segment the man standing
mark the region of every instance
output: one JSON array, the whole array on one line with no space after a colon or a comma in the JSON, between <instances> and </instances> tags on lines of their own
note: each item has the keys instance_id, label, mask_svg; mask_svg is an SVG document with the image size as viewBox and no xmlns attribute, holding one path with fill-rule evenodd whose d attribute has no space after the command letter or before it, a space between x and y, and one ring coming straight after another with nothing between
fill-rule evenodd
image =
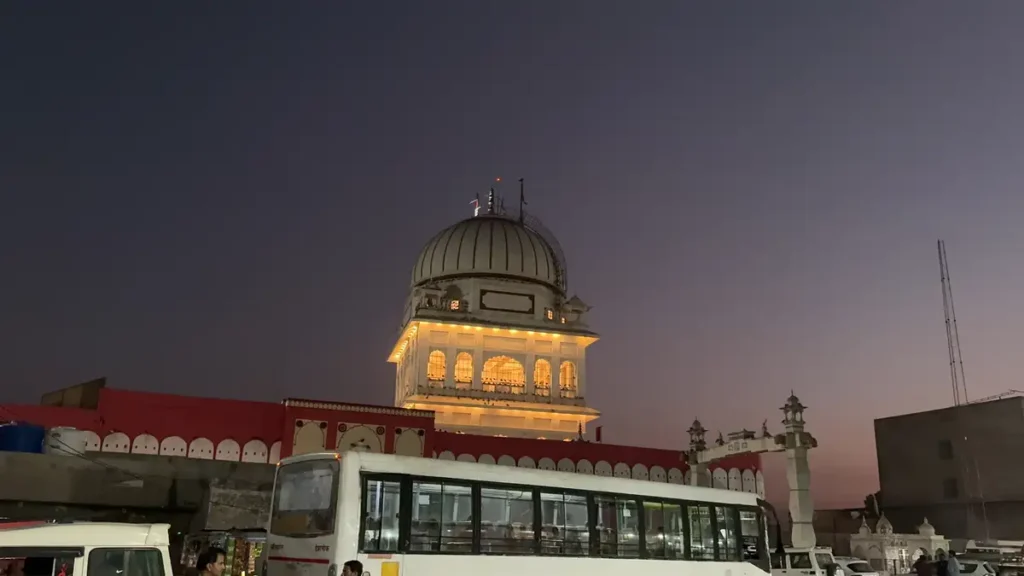
<instances>
[{"instance_id":1,"label":"man standing","mask_svg":"<svg viewBox=\"0 0 1024 576\"><path fill-rule=\"evenodd\" d=\"M226 552L222 549L217 547L211 547L198 556L196 567L201 576L222 576L225 569Z\"/></svg>"},{"instance_id":2,"label":"man standing","mask_svg":"<svg viewBox=\"0 0 1024 576\"><path fill-rule=\"evenodd\" d=\"M342 576L362 576L363 571L363 567L360 561L355 560L351 560L344 563L343 567Z\"/></svg>"}]
</instances>

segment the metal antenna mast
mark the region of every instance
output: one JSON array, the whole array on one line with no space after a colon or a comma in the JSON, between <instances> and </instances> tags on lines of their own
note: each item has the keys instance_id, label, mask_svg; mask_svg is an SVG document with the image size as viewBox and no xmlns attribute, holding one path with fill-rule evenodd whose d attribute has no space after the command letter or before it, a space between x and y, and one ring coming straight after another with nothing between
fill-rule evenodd
<instances>
[{"instance_id":1,"label":"metal antenna mast","mask_svg":"<svg viewBox=\"0 0 1024 576\"><path fill-rule=\"evenodd\" d=\"M954 407L969 402L956 318L947 255L944 241L940 239L937 244L940 267L940 276L942 285L944 316L950 365L951 382L953 391Z\"/></svg>"}]
</instances>

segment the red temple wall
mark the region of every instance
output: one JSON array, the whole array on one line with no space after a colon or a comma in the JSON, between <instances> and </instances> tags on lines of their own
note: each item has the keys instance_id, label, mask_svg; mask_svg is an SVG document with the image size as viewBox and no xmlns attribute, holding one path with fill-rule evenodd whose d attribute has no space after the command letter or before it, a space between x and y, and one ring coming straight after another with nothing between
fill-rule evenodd
<instances>
[{"instance_id":1,"label":"red temple wall","mask_svg":"<svg viewBox=\"0 0 1024 576\"><path fill-rule=\"evenodd\" d=\"M49 427L72 427L91 435L87 449L92 450L253 462L274 462L295 453L338 449L359 449L447 459L455 459L683 483L687 468L680 451L597 443L483 436L436 431L432 413L398 408L289 399L282 403L256 402L182 396L101 388L97 410L31 405L0 406L0 420L11 419ZM759 454L745 454L724 459L710 465L716 487L742 486L743 490L764 492Z\"/></svg>"}]
</instances>

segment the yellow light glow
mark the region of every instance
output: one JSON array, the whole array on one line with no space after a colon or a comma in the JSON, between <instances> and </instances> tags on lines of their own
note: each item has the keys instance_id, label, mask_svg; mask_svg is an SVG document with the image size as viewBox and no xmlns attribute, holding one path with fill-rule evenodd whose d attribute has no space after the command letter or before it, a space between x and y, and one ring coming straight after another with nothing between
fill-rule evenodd
<instances>
[{"instance_id":1,"label":"yellow light glow","mask_svg":"<svg viewBox=\"0 0 1024 576\"><path fill-rule=\"evenodd\" d=\"M515 334L518 333L518 330L514 329L510 329L509 331L511 334Z\"/></svg>"}]
</instances>

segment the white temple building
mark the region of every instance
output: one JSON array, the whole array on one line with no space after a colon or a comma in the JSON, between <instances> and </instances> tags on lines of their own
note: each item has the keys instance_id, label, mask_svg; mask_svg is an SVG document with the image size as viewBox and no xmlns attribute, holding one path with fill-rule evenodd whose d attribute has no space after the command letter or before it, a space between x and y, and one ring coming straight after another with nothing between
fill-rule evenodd
<instances>
[{"instance_id":1,"label":"white temple building","mask_svg":"<svg viewBox=\"0 0 1024 576\"><path fill-rule=\"evenodd\" d=\"M388 360L396 365L395 404L404 408L435 411L437 429L474 434L567 440L577 437L600 413L586 404L586 349L599 338L584 322L589 307L576 296L568 296L565 259L554 237L536 220L523 213L514 217L501 212L492 191L486 209L437 233L424 247L413 268L410 292L403 317L403 328Z\"/></svg>"}]
</instances>

